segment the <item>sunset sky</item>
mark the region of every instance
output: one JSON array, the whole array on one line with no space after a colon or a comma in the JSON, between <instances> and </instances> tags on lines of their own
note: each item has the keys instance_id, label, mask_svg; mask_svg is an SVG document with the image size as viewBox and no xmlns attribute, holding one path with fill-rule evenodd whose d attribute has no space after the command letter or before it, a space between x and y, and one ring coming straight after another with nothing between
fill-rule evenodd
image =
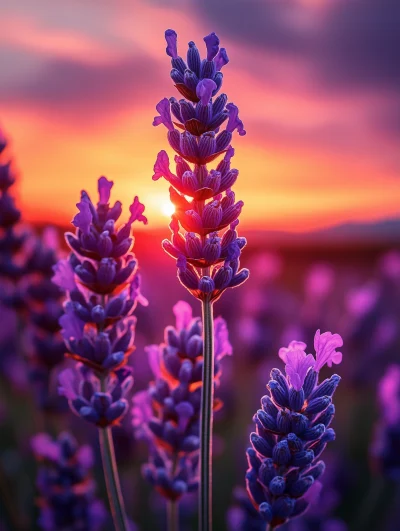
<instances>
[{"instance_id":1,"label":"sunset sky","mask_svg":"<svg viewBox=\"0 0 400 531\"><path fill-rule=\"evenodd\" d=\"M25 220L67 223L73 216L81 187L94 194L97 177L103 174L115 181L115 193L126 205L136 193L146 205L150 226L157 228L167 223L168 187L165 180L155 183L150 179L157 152L168 147L164 127L151 127L157 102L164 97L178 96L169 77L170 63L165 53L164 30L171 27L178 32L180 54L185 55L188 41L193 39L204 54L203 36L215 30L231 60L224 70L224 91L238 106L248 134L244 137L234 136L235 165L240 171L236 196L245 201L242 227L301 231L349 221L371 221L400 216L400 70L398 64L400 3L396 0L200 0L69 0L65 2L50 0L0 0L0 62L0 124L10 139L15 162L21 176L18 193Z\"/></svg>"}]
</instances>

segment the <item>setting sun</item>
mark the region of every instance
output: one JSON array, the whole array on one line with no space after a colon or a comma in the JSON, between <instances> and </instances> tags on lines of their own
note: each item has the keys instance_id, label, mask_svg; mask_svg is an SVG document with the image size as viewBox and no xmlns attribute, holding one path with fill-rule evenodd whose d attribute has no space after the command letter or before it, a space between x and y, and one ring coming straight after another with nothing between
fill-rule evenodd
<instances>
[{"instance_id":1,"label":"setting sun","mask_svg":"<svg viewBox=\"0 0 400 531\"><path fill-rule=\"evenodd\" d=\"M175 208L171 202L164 202L166 203L162 204L161 209L162 214L166 216L166 217L170 217L175 211Z\"/></svg>"}]
</instances>

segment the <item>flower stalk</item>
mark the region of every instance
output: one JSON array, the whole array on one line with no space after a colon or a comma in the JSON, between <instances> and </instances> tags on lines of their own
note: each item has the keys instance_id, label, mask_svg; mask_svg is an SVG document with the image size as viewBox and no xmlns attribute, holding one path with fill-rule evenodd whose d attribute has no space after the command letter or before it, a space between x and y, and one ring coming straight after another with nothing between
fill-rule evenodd
<instances>
[{"instance_id":1,"label":"flower stalk","mask_svg":"<svg viewBox=\"0 0 400 531\"><path fill-rule=\"evenodd\" d=\"M200 491L199 495L200 507L200 529L206 531L212 530L212 449L213 415L214 389L213 379L214 377L214 354L213 313L213 304L208 298L202 302L203 337L204 335L204 358L202 378L203 380L203 388L201 398L200 427Z\"/></svg>"},{"instance_id":2,"label":"flower stalk","mask_svg":"<svg viewBox=\"0 0 400 531\"><path fill-rule=\"evenodd\" d=\"M167 503L167 511L168 527L168 531L178 531L179 529L179 501L169 500Z\"/></svg>"},{"instance_id":3,"label":"flower stalk","mask_svg":"<svg viewBox=\"0 0 400 531\"><path fill-rule=\"evenodd\" d=\"M104 428L99 428L99 437L102 461L105 480L110 507L116 531L127 531L128 527L126 514L122 495L118 471L116 463L114 447L111 428L109 426Z\"/></svg>"}]
</instances>

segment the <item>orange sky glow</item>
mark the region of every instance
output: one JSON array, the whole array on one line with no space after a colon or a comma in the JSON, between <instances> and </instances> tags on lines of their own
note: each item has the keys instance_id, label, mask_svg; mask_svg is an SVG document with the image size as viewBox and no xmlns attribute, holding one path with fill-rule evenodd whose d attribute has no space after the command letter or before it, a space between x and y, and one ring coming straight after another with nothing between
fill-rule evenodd
<instances>
[{"instance_id":1,"label":"orange sky glow","mask_svg":"<svg viewBox=\"0 0 400 531\"><path fill-rule=\"evenodd\" d=\"M27 221L66 224L73 217L81 188L86 189L95 199L96 179L102 174L115 181L114 196L127 206L136 194L145 205L150 227L159 228L166 225L169 209L167 181L151 181L157 151L164 149L172 156L163 127L153 128L155 106L162 97L178 96L169 77L170 64L165 54L164 30L171 26L178 32L180 51L184 55L187 41L194 39L203 53L202 37L214 30L228 51L230 62L224 69L224 91L238 106L248 134L244 137L234 136L233 145L236 151L233 164L240 172L235 190L237 198L245 200L241 227L275 230L304 231L352 221L371 221L399 217L400 168L398 131L390 118L396 93L371 76L363 84L345 71L344 58L331 59L333 72L319 72L323 59L287 49L288 44L265 43L260 32L260 45L237 36L237 13L223 24L213 18L210 1L199 4L197 17L187 3L177 0L166 4L153 0L118 1L114 3L71 1L68 7L57 7L49 0L18 0L0 13L5 29L0 36L0 54L6 74L0 82L0 124L9 139L19 177L17 188L18 203ZM317 35L333 14L317 2L297 2L297 16L281 14L279 20L298 32ZM257 32L255 12L255 26L243 30Z\"/></svg>"}]
</instances>

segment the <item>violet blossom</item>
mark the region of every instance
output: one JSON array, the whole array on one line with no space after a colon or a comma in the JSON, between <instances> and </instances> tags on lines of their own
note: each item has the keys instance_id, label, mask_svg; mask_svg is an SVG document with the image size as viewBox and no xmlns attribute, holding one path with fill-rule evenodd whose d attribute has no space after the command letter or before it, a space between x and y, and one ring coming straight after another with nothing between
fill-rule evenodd
<instances>
[{"instance_id":1,"label":"violet blossom","mask_svg":"<svg viewBox=\"0 0 400 531\"><path fill-rule=\"evenodd\" d=\"M378 471L388 478L396 482L400 482L400 456L399 452L400 438L400 365L391 365L387 369L378 386L378 400L380 408L380 417L375 429L374 438L371 447L371 454L374 463Z\"/></svg>"},{"instance_id":2,"label":"violet blossom","mask_svg":"<svg viewBox=\"0 0 400 531\"><path fill-rule=\"evenodd\" d=\"M100 200L95 208L86 192L82 192L81 201L77 204L79 212L72 221L77 228L76 234L66 233L66 239L72 251L68 259L60 261L54 268L53 282L68 293L64 313L60 319L61 329L68 351L67 355L93 371L93 378L106 377L126 364L128 357L133 350L135 319L132 315L137 303L148 304L140 292L140 277L137 271L137 262L135 256L130 252L133 242L131 235L131 225L137 220L148 223L143 215L144 207L136 197L130 209L131 214L127 222L117 229L116 224L122 212L121 203L109 204L110 193L113 183L102 176L98 182Z\"/></svg>"},{"instance_id":3,"label":"violet blossom","mask_svg":"<svg viewBox=\"0 0 400 531\"><path fill-rule=\"evenodd\" d=\"M330 365L341 361L341 354L335 350L343 344L340 335L327 332L321 335L317 330L314 341L316 356L305 353L306 344L299 342L292 342L287 349L281 349L279 354L285 363L286 378L278 368L271 371L271 379L268 385L269 394L261 398L261 407L254 416L256 431L249 436L252 446L247 452L249 467L246 477L247 489L251 500L262 518L272 529L301 514L308 508L309 502L305 496L312 485L324 473L325 465L319 458L328 443L335 439L335 432L330 426L335 412L332 396L340 380L339 375L334 375L318 384L319 371L325 364Z\"/></svg>"},{"instance_id":4,"label":"violet blossom","mask_svg":"<svg viewBox=\"0 0 400 531\"><path fill-rule=\"evenodd\" d=\"M21 214L15 203L11 190L15 182L15 172L12 161L8 153L8 142L0 129L0 279L2 284L0 292L0 299L2 303L20 312L24 311L24 298L19 289L19 282L25 273L25 263L23 253L23 247L27 238L27 233L21 230L20 224Z\"/></svg>"},{"instance_id":5,"label":"violet blossom","mask_svg":"<svg viewBox=\"0 0 400 531\"><path fill-rule=\"evenodd\" d=\"M87 445L79 447L75 439L68 433L64 432L55 440L45 433L38 434L31 439L31 446L39 464L37 483L37 488L39 492L37 503L40 510L38 524L43 531L100 531L106 529L108 517L105 507L95 496L96 485L92 475L94 460L92 449Z\"/></svg>"},{"instance_id":6,"label":"violet blossom","mask_svg":"<svg viewBox=\"0 0 400 531\"><path fill-rule=\"evenodd\" d=\"M219 47L219 38L213 33L204 38L207 50L207 58L202 61L194 43L190 41L186 63L177 53L177 35L172 29L165 32L167 43L167 53L171 58L172 68L171 75L176 87L186 99L165 98L157 104L159 115L155 117L153 125L163 124L167 128L169 144L175 152L175 173L170 168L169 157L165 151L159 152L154 168L153 180L163 177L171 184L170 197L175 209L170 227L172 234L171 241L163 240L164 250L177 260L178 274L181 283L198 299L216 300L229 287L238 286L246 280L249 273L247 269L239 270L239 260L242 248L247 244L245 238L238 236L236 229L244 201L237 201L232 188L238 176L238 170L231 168L231 160L235 152L231 145L232 135L236 129L240 135L246 134L236 106L228 101L226 94L221 94L214 99L222 84L222 68L228 61L225 49ZM222 157L214 170L206 166L218 157ZM225 121L225 129L219 130Z\"/></svg>"},{"instance_id":7,"label":"violet blossom","mask_svg":"<svg viewBox=\"0 0 400 531\"><path fill-rule=\"evenodd\" d=\"M77 206L79 211L72 221L76 228L76 234L66 233L66 238L71 250L70 257L54 267L53 282L68 293L64 313L60 319L61 331L70 357L78 362L74 369L67 369L59 375L60 391L68 400L71 410L86 421L97 426L108 497L116 531L128 531L128 525L115 457L114 445L111 428L120 422L128 409L126 396L133 383L131 370L125 367L129 356L135 348L133 344L136 319L132 315L137 303L148 304L140 292L140 278L137 271L137 260L131 251L133 244L131 233L132 224L137 220L147 224L143 206L136 196L130 208L130 216L122 226L116 226L122 212L122 205L118 200L112 207L109 202L113 182L101 176L98 182L99 200L96 207L84 190L81 195L81 199Z\"/></svg>"},{"instance_id":8,"label":"violet blossom","mask_svg":"<svg viewBox=\"0 0 400 531\"><path fill-rule=\"evenodd\" d=\"M192 309L186 302L180 301L173 308L177 325L166 327L164 335L164 343L160 345L151 345L147 350L150 365L154 378L147 391L141 391L133 397L133 424L136 437L147 442L150 452L149 463L144 466L144 476L166 499L178 500L187 492L192 492L198 489L199 425L203 359L203 346L201 318L192 318ZM218 386L221 373L221 361L224 356L233 354L225 321L218 316L214 324L216 359L214 374L214 386ZM214 410L219 409L222 405L219 399L214 399Z\"/></svg>"}]
</instances>

